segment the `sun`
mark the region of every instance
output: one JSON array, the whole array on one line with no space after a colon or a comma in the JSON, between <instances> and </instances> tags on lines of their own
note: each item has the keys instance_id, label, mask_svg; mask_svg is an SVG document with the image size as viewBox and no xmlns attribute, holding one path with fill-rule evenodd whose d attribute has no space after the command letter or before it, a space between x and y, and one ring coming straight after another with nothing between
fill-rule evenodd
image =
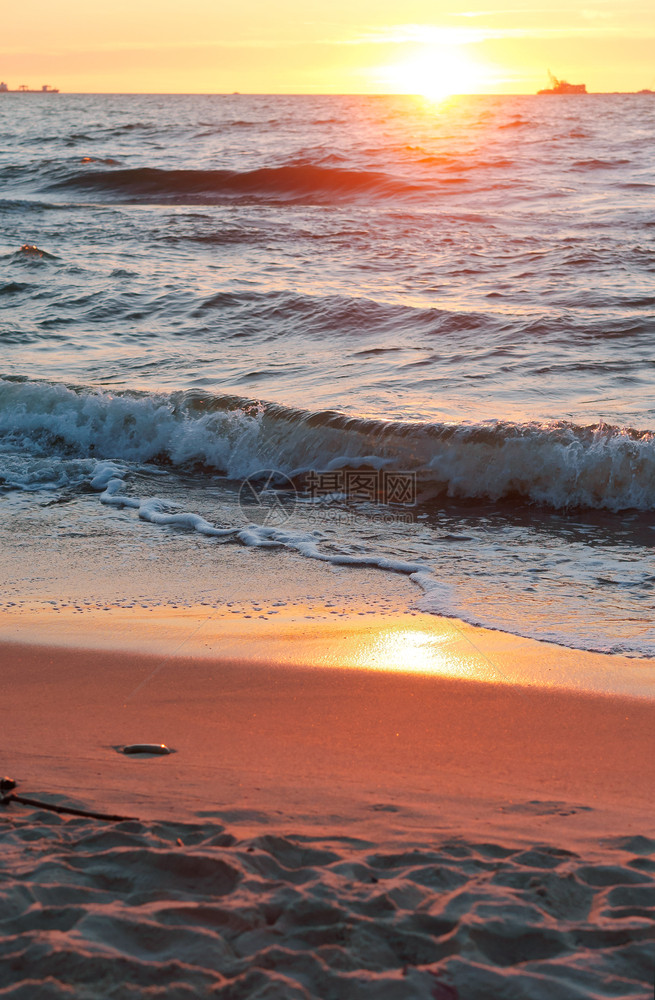
<instances>
[{"instance_id":1,"label":"sun","mask_svg":"<svg viewBox=\"0 0 655 1000\"><path fill-rule=\"evenodd\" d=\"M455 94L476 93L485 88L483 68L475 62L457 46L449 45L431 44L422 46L414 54L399 62L382 68L381 76L388 91L393 93L420 95L431 100L441 100Z\"/></svg>"}]
</instances>

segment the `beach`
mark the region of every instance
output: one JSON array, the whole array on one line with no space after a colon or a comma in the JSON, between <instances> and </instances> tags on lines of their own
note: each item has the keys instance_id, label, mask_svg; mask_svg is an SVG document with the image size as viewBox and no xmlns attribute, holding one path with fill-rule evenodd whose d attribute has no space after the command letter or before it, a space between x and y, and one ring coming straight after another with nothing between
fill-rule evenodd
<instances>
[{"instance_id":1,"label":"beach","mask_svg":"<svg viewBox=\"0 0 655 1000\"><path fill-rule=\"evenodd\" d=\"M261 619L206 609L78 612L24 610L3 625L2 662L8 700L2 740L3 768L20 782L15 792L39 801L126 817L116 823L61 815L14 803L3 809L3 996L138 996L470 998L648 996L654 929L653 748L652 701L647 695L594 691L581 685L595 663L601 678L607 657L577 653L421 615L357 614L329 619L329 609L288 607L280 621L260 603ZM125 756L123 746L141 742L167 744L171 755ZM631 661L652 682L653 663ZM542 677L559 666L558 682L546 687Z\"/></svg>"},{"instance_id":2,"label":"beach","mask_svg":"<svg viewBox=\"0 0 655 1000\"><path fill-rule=\"evenodd\" d=\"M0 299L0 677L4 697L0 742L0 1000L196 1000L651 1000L654 974L655 422L652 138L655 112L648 94L468 95L437 101L409 95L61 94L43 101L7 93L0 104Z\"/></svg>"}]
</instances>

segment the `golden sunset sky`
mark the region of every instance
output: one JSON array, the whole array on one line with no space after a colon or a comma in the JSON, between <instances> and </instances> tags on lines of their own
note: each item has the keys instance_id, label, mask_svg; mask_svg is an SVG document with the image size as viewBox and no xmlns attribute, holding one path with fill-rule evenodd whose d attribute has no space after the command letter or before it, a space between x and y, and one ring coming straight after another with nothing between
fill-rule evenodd
<instances>
[{"instance_id":1,"label":"golden sunset sky","mask_svg":"<svg viewBox=\"0 0 655 1000\"><path fill-rule=\"evenodd\" d=\"M325 3L312 0L181 0L35 0L4 5L0 44L0 76L12 89L24 83L36 88L47 82L69 92L256 93L375 93L427 91L434 76L436 89L447 88L456 93L530 93L547 84L547 69L573 83L585 82L589 91L655 89L655 11L652 0L573 0L551 4L538 0L335 0Z\"/></svg>"}]
</instances>

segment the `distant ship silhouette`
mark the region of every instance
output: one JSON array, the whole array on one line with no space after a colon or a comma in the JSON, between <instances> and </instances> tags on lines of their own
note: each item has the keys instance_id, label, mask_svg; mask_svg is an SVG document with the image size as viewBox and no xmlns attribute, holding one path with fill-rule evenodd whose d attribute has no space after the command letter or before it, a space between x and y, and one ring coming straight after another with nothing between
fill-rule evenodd
<instances>
[{"instance_id":1,"label":"distant ship silhouette","mask_svg":"<svg viewBox=\"0 0 655 1000\"><path fill-rule=\"evenodd\" d=\"M40 93L59 93L59 89L51 87L50 85L45 84L38 90L33 90L24 84L20 86L15 90L10 90L8 86L5 82L0 82L0 93L27 93L31 94Z\"/></svg>"},{"instance_id":2,"label":"distant ship silhouette","mask_svg":"<svg viewBox=\"0 0 655 1000\"><path fill-rule=\"evenodd\" d=\"M552 87L539 90L537 94L587 94L586 84L571 84L564 80L558 80L549 70L548 74Z\"/></svg>"}]
</instances>

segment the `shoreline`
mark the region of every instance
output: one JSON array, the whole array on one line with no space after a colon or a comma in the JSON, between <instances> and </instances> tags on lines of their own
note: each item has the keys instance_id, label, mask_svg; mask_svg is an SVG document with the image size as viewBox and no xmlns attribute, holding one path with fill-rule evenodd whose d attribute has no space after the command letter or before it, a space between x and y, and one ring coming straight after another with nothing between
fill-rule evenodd
<instances>
[{"instance_id":1,"label":"shoreline","mask_svg":"<svg viewBox=\"0 0 655 1000\"><path fill-rule=\"evenodd\" d=\"M4 607L0 619L0 644L7 643L140 654L160 657L163 668L171 657L191 657L203 660L232 660L254 665L270 662L284 667L359 670L442 677L521 687L594 694L655 701L655 658L577 649L408 608L403 609L399 597L403 592L397 585L378 600L351 592L327 601L315 595L305 601L289 595L215 604L134 604L130 607L101 603L94 607L54 602L21 600L15 607ZM402 578L384 583L409 585ZM300 590L310 577L302 576ZM280 581L270 580L278 591Z\"/></svg>"}]
</instances>

